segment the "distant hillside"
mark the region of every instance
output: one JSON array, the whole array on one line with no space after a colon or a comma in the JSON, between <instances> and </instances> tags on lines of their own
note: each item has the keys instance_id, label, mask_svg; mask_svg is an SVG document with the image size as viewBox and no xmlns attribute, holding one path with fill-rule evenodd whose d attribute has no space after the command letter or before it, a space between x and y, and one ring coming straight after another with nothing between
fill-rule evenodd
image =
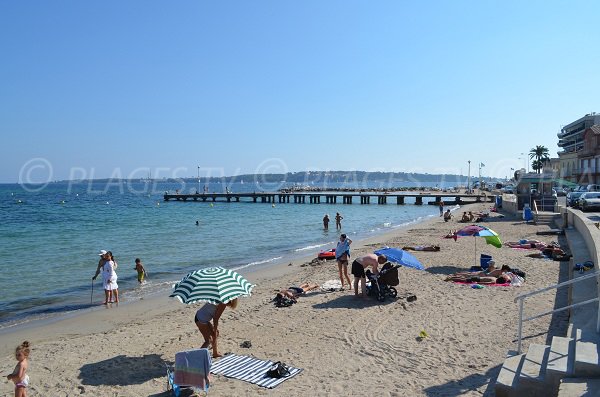
<instances>
[{"instance_id":1,"label":"distant hillside","mask_svg":"<svg viewBox=\"0 0 600 397\"><path fill-rule=\"evenodd\" d=\"M443 182L448 183L465 183L467 176L462 175L450 174L409 173L401 172L377 172L355 171L307 171L303 172L291 172L284 174L246 174L233 176L215 177L208 177L202 176L199 178L202 183L209 183L213 182L230 183L242 181L248 182L255 181L259 181L267 183L279 183L283 182L300 184L329 182L338 183L375 182L397 183L406 182L426 182L434 184ZM198 177L189 177L187 178L161 178L156 180L168 182L171 181L198 182ZM115 181L115 179L96 179L97 182L108 181ZM494 178L482 177L481 180L488 181ZM476 180L477 176L471 176L472 181Z\"/></svg>"}]
</instances>

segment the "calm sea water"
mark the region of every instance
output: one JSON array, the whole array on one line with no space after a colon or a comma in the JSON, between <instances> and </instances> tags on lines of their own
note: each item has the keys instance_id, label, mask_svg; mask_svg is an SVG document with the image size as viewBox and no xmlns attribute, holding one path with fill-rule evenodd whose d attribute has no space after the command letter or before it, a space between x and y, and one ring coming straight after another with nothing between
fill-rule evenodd
<instances>
[{"instance_id":1,"label":"calm sea water","mask_svg":"<svg viewBox=\"0 0 600 397\"><path fill-rule=\"evenodd\" d=\"M117 184L93 183L52 183L40 190L9 184L0 185L0 328L30 319L90 307L93 275L97 265L99 249L111 250L117 259L121 299L127 301L166 288L189 272L201 267L217 265L245 271L249 269L287 261L296 257L317 254L321 249L332 248L339 235L333 219L337 211L344 216L342 231L355 239L365 238L438 214L437 206L422 205L396 205L394 201L385 205L342 204L286 204L206 202L164 202L161 195L168 190L195 191L197 187L178 184L137 182ZM148 283L139 287L133 267L135 257L141 258L148 272ZM257 185L237 182L228 186L231 191L257 191ZM103 301L100 277L94 284L94 306ZM332 220L329 231L323 231L322 218L327 212ZM208 191L223 192L226 188L220 184L209 184ZM259 190L273 191L282 185L260 185Z\"/></svg>"}]
</instances>

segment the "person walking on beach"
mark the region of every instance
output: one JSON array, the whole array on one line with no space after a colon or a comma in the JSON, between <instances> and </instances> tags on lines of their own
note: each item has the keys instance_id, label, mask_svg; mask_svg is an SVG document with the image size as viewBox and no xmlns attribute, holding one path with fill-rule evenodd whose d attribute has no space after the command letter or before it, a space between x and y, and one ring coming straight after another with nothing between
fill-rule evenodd
<instances>
[{"instance_id":1,"label":"person walking on beach","mask_svg":"<svg viewBox=\"0 0 600 397\"><path fill-rule=\"evenodd\" d=\"M439 211L440 215L438 216L442 217L444 212L444 203L441 199L438 204L439 206Z\"/></svg>"},{"instance_id":2,"label":"person walking on beach","mask_svg":"<svg viewBox=\"0 0 600 397\"><path fill-rule=\"evenodd\" d=\"M146 271L142 263L140 258L136 258L135 261L135 265L134 270L138 271L137 272L137 277L139 285L144 283L144 279L146 276Z\"/></svg>"},{"instance_id":3,"label":"person walking on beach","mask_svg":"<svg viewBox=\"0 0 600 397\"><path fill-rule=\"evenodd\" d=\"M92 278L92 280L96 280L97 276L101 273L105 260L105 256L107 252L106 250L101 250L99 254L98 254L100 257L95 274Z\"/></svg>"},{"instance_id":4,"label":"person walking on beach","mask_svg":"<svg viewBox=\"0 0 600 397\"><path fill-rule=\"evenodd\" d=\"M340 288L345 289L345 280L349 288L351 288L351 284L350 279L348 273L348 265L350 257L350 245L352 242L345 234L341 234L340 239L337 244L335 251L336 260L338 265L339 275L342 287Z\"/></svg>"},{"instance_id":5,"label":"person walking on beach","mask_svg":"<svg viewBox=\"0 0 600 397\"><path fill-rule=\"evenodd\" d=\"M354 276L354 290L355 296L359 296L358 293L358 285L360 280L361 288L361 296L366 298L366 278L365 269L371 265L374 275L378 275L378 265L382 265L387 262L387 258L385 255L367 254L366 256L360 257L353 261L351 271Z\"/></svg>"},{"instance_id":6,"label":"person walking on beach","mask_svg":"<svg viewBox=\"0 0 600 397\"><path fill-rule=\"evenodd\" d=\"M27 388L29 384L29 377L26 372L28 368L28 359L30 352L30 342L25 341L15 349L15 357L18 362L12 373L6 376L7 380L13 381L15 385L15 397L27 397Z\"/></svg>"},{"instance_id":7,"label":"person walking on beach","mask_svg":"<svg viewBox=\"0 0 600 397\"><path fill-rule=\"evenodd\" d=\"M195 315L194 321L198 329L204 338L204 342L201 346L201 348L208 348L212 343L213 358L221 357L222 355L218 352L217 341L219 334L218 324L220 318L227 306L235 310L238 304L238 299L236 298L226 304L220 303L217 305L207 303L198 310Z\"/></svg>"},{"instance_id":8,"label":"person walking on beach","mask_svg":"<svg viewBox=\"0 0 600 397\"><path fill-rule=\"evenodd\" d=\"M339 212L336 212L335 220L336 222L336 229L341 229L341 221L343 218L340 214Z\"/></svg>"},{"instance_id":9,"label":"person walking on beach","mask_svg":"<svg viewBox=\"0 0 600 397\"><path fill-rule=\"evenodd\" d=\"M329 218L328 214L324 214L326 215L323 218L323 226L325 230L328 230Z\"/></svg>"},{"instance_id":10,"label":"person walking on beach","mask_svg":"<svg viewBox=\"0 0 600 397\"><path fill-rule=\"evenodd\" d=\"M104 304L112 303L114 298L115 303L119 303L118 290L118 286L117 281L118 277L116 273L117 264L114 257L113 258L112 252L108 251L104 256L105 260L104 264L102 268L103 282L103 286L105 293L105 300Z\"/></svg>"}]
</instances>

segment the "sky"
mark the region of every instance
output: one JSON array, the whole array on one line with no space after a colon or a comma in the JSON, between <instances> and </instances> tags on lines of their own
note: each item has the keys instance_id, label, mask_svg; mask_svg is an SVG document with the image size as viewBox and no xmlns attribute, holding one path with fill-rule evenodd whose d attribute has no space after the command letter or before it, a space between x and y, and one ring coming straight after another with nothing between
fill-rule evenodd
<instances>
[{"instance_id":1,"label":"sky","mask_svg":"<svg viewBox=\"0 0 600 397\"><path fill-rule=\"evenodd\" d=\"M94 1L0 1L0 135L3 149L0 158L0 182L44 182L62 179L221 176L255 173L340 170L451 173L504 177L527 164L526 154L537 145L548 147L551 157L557 157L557 134L563 126L593 111L600 112L600 89L597 17L600 13L600 1L320 1Z\"/></svg>"}]
</instances>

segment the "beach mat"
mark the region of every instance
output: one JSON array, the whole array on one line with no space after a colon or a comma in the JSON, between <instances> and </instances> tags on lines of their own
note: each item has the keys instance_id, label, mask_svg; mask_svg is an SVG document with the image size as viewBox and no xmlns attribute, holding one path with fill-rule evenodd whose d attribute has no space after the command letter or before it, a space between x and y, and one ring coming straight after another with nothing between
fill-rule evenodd
<instances>
[{"instance_id":1,"label":"beach mat","mask_svg":"<svg viewBox=\"0 0 600 397\"><path fill-rule=\"evenodd\" d=\"M302 369L292 367L288 367L290 375L283 378L273 378L265 376L267 372L275 362L268 360L261 360L250 356L230 354L225 356L217 362L213 363L210 373L219 374L231 378L242 380L263 387L271 389L277 386L281 383L293 377L302 371Z\"/></svg>"},{"instance_id":2,"label":"beach mat","mask_svg":"<svg viewBox=\"0 0 600 397\"><path fill-rule=\"evenodd\" d=\"M481 285L485 287L489 287L487 286L494 287L510 287L511 285L510 283L502 284L479 284L475 282L474 282L454 281L455 284L472 285Z\"/></svg>"},{"instance_id":3,"label":"beach mat","mask_svg":"<svg viewBox=\"0 0 600 397\"><path fill-rule=\"evenodd\" d=\"M548 229L550 230L540 231L536 232L537 235L565 235L565 233L564 229Z\"/></svg>"}]
</instances>

